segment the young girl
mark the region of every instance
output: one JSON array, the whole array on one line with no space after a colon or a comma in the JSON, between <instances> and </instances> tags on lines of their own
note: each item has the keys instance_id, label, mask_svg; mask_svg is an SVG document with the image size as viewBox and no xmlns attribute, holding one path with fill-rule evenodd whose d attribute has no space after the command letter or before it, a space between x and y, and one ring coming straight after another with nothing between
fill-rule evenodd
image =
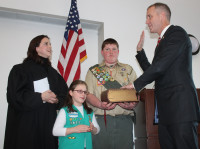
<instances>
[{"instance_id":1,"label":"young girl","mask_svg":"<svg viewBox=\"0 0 200 149\"><path fill-rule=\"evenodd\" d=\"M70 85L68 98L65 102L64 106L60 111L55 122L53 129L53 135L55 136L59 136L59 149L92 149L92 138L91 133L93 134L97 134L100 130L99 126L97 122L94 114L91 108L88 107L86 103L87 88L87 84L83 81L79 80L76 80Z\"/></svg>"}]
</instances>

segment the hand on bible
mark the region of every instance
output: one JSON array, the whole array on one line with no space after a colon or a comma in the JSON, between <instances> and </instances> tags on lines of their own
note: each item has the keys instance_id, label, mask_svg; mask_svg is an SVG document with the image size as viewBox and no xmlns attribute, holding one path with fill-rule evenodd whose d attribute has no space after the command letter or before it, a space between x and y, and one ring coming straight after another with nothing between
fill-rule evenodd
<instances>
[{"instance_id":1,"label":"hand on bible","mask_svg":"<svg viewBox=\"0 0 200 149\"><path fill-rule=\"evenodd\" d=\"M133 83L129 83L129 84L122 87L120 88L133 89L134 89Z\"/></svg>"},{"instance_id":2,"label":"hand on bible","mask_svg":"<svg viewBox=\"0 0 200 149\"><path fill-rule=\"evenodd\" d=\"M119 106L125 109L131 110L137 106L138 102L122 102L117 104L119 105Z\"/></svg>"},{"instance_id":3,"label":"hand on bible","mask_svg":"<svg viewBox=\"0 0 200 149\"><path fill-rule=\"evenodd\" d=\"M117 104L115 103L113 103L101 102L101 109L110 110L111 110L115 108Z\"/></svg>"}]
</instances>

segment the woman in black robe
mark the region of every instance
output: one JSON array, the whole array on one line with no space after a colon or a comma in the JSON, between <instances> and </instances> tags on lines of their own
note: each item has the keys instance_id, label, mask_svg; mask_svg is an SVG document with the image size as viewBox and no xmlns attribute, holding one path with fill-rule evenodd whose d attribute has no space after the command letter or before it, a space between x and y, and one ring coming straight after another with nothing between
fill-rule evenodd
<instances>
[{"instance_id":1,"label":"woman in black robe","mask_svg":"<svg viewBox=\"0 0 200 149\"><path fill-rule=\"evenodd\" d=\"M5 135L4 145L4 149L57 149L58 145L57 138L52 135L52 129L57 115L56 111L61 107L63 102L66 97L68 90L68 88L64 80L60 74L51 66L50 58L52 53L51 44L48 36L44 35L40 35L31 40L28 50L27 55L22 64L18 64L13 67L8 78L7 95L8 107L6 128Z\"/></svg>"}]
</instances>

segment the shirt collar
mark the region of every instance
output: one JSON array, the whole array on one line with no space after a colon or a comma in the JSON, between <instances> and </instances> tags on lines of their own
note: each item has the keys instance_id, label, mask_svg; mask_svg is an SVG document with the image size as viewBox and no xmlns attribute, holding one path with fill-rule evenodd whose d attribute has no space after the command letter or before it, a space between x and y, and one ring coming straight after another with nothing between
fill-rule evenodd
<instances>
[{"instance_id":1,"label":"shirt collar","mask_svg":"<svg viewBox=\"0 0 200 149\"><path fill-rule=\"evenodd\" d=\"M160 35L161 40L163 36L167 30L171 25L170 24L166 26L162 31Z\"/></svg>"},{"instance_id":2,"label":"shirt collar","mask_svg":"<svg viewBox=\"0 0 200 149\"><path fill-rule=\"evenodd\" d=\"M98 65L101 67L102 67L106 66L105 61L104 61L100 64ZM122 66L122 65L118 60L116 64L117 65Z\"/></svg>"}]
</instances>

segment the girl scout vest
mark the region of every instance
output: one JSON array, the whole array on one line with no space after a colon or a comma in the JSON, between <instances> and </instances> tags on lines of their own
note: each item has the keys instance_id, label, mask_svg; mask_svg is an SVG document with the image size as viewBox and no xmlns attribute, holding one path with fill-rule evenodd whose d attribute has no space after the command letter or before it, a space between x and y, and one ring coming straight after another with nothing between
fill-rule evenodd
<instances>
[{"instance_id":1,"label":"girl scout vest","mask_svg":"<svg viewBox=\"0 0 200 149\"><path fill-rule=\"evenodd\" d=\"M92 149L92 137L91 132L85 132L83 133L73 133L66 136L60 136L59 139L59 149L84 149L84 148L86 145L86 149ZM68 112L68 108L66 107L62 108L65 110L66 114L66 123L64 127L67 128L76 127L74 126L83 125L90 125L89 121L91 121L92 123L93 111L91 114L87 114L86 110L83 107L84 117L82 115L78 109L73 105L73 109L77 111L78 112Z\"/></svg>"}]
</instances>

